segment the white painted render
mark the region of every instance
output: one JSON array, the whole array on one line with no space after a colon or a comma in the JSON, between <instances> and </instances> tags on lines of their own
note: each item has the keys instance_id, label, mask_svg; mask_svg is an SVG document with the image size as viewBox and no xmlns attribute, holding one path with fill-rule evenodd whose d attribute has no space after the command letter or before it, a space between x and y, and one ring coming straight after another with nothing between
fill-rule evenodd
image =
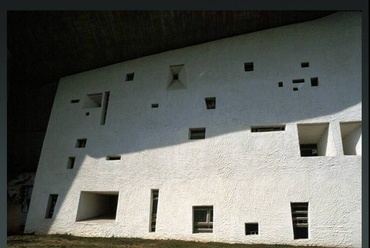
<instances>
[{"instance_id":1,"label":"white painted render","mask_svg":"<svg viewBox=\"0 0 370 248\"><path fill-rule=\"evenodd\" d=\"M216 41L141 58L62 78L59 84L41 154L26 226L26 232L47 233L67 233L80 236L129 237L246 243L313 245L345 247L361 247L361 128L356 130L350 141L345 141L346 146L355 146L356 155L344 155L340 124L348 122L361 122L361 12L340 12L317 20L262 31ZM115 221L86 222L77 220L80 195L82 191L119 194ZM300 157L298 124L327 124L322 134L308 133L307 139L323 139L318 148L325 155L313 157ZM308 202L309 239L294 240L290 202ZM214 206L213 233L193 233L192 206ZM82 108L87 94L110 93L105 125L101 125L104 99L101 107ZM149 233L152 189L159 189L156 231ZM174 65L183 65L178 77L185 87L168 90ZM285 131L251 133L251 126L268 126L285 125ZM205 139L189 141L189 128L206 127ZM50 194L59 194L52 219L45 218ZM259 228L259 235L245 235L244 224L257 221ZM206 110L205 97L216 97L216 109ZM84 199L87 211L97 211L93 200ZM85 148L76 148L76 139L87 139ZM245 62L254 62L254 71L244 71ZM68 159L75 155L75 163L73 169L67 169ZM309 80L317 76L320 85L312 88ZM133 81L125 81L127 73L134 73ZM107 156L121 156L121 160L106 160ZM304 83L291 83L295 79L305 79ZM309 67L301 68L301 62L309 62ZM159 108L151 108L152 103L157 103ZM278 87L278 82L283 82L283 87Z\"/></svg>"}]
</instances>

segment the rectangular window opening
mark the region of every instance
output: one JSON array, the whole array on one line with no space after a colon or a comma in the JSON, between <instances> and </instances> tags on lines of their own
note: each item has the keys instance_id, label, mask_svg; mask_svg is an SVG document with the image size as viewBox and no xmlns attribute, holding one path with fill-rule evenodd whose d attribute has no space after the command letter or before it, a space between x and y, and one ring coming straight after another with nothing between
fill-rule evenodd
<instances>
[{"instance_id":1,"label":"rectangular window opening","mask_svg":"<svg viewBox=\"0 0 370 248\"><path fill-rule=\"evenodd\" d=\"M245 235L258 235L258 223L245 223Z\"/></svg>"},{"instance_id":2,"label":"rectangular window opening","mask_svg":"<svg viewBox=\"0 0 370 248\"><path fill-rule=\"evenodd\" d=\"M73 169L74 167L75 161L75 157L73 156L68 158L67 169Z\"/></svg>"},{"instance_id":3,"label":"rectangular window opening","mask_svg":"<svg viewBox=\"0 0 370 248\"><path fill-rule=\"evenodd\" d=\"M71 100L71 103L79 103L80 100L78 99L75 99Z\"/></svg>"},{"instance_id":4,"label":"rectangular window opening","mask_svg":"<svg viewBox=\"0 0 370 248\"><path fill-rule=\"evenodd\" d=\"M213 206L193 206L193 233L212 233L213 231Z\"/></svg>"},{"instance_id":5,"label":"rectangular window opening","mask_svg":"<svg viewBox=\"0 0 370 248\"><path fill-rule=\"evenodd\" d=\"M318 78L316 77L312 78L311 79L311 86L313 87L317 87L319 83L318 80Z\"/></svg>"},{"instance_id":6,"label":"rectangular window opening","mask_svg":"<svg viewBox=\"0 0 370 248\"><path fill-rule=\"evenodd\" d=\"M302 68L306 68L309 67L309 62L302 62L301 65Z\"/></svg>"},{"instance_id":7,"label":"rectangular window opening","mask_svg":"<svg viewBox=\"0 0 370 248\"><path fill-rule=\"evenodd\" d=\"M158 108L159 106L159 104L155 103L156 104L151 104L151 108Z\"/></svg>"},{"instance_id":8,"label":"rectangular window opening","mask_svg":"<svg viewBox=\"0 0 370 248\"><path fill-rule=\"evenodd\" d=\"M87 139L77 139L76 146L76 148L85 148L86 147Z\"/></svg>"},{"instance_id":9,"label":"rectangular window opening","mask_svg":"<svg viewBox=\"0 0 370 248\"><path fill-rule=\"evenodd\" d=\"M151 212L150 217L151 215L150 224L150 232L155 232L156 230L157 211L158 207L159 194L159 190L155 189L154 188L151 192Z\"/></svg>"},{"instance_id":10,"label":"rectangular window opening","mask_svg":"<svg viewBox=\"0 0 370 248\"><path fill-rule=\"evenodd\" d=\"M56 203L58 198L58 194L50 194L48 200L48 202L46 214L45 218L47 219L51 219L53 216L55 208Z\"/></svg>"},{"instance_id":11,"label":"rectangular window opening","mask_svg":"<svg viewBox=\"0 0 370 248\"><path fill-rule=\"evenodd\" d=\"M206 129L204 128L190 128L189 131L189 139L205 139L205 137Z\"/></svg>"},{"instance_id":12,"label":"rectangular window opening","mask_svg":"<svg viewBox=\"0 0 370 248\"><path fill-rule=\"evenodd\" d=\"M105 92L102 111L101 117L101 121L100 124L103 125L105 125L106 122L107 112L109 102L110 92Z\"/></svg>"},{"instance_id":13,"label":"rectangular window opening","mask_svg":"<svg viewBox=\"0 0 370 248\"><path fill-rule=\"evenodd\" d=\"M251 127L251 132L266 132L281 131L285 131L285 125L281 125L277 126L265 126Z\"/></svg>"},{"instance_id":14,"label":"rectangular window opening","mask_svg":"<svg viewBox=\"0 0 370 248\"><path fill-rule=\"evenodd\" d=\"M244 67L245 71L253 71L254 69L254 63L252 62L246 62L245 64L244 62Z\"/></svg>"},{"instance_id":15,"label":"rectangular window opening","mask_svg":"<svg viewBox=\"0 0 370 248\"><path fill-rule=\"evenodd\" d=\"M292 83L303 83L306 81L303 79L294 79L293 78Z\"/></svg>"},{"instance_id":16,"label":"rectangular window opening","mask_svg":"<svg viewBox=\"0 0 370 248\"><path fill-rule=\"evenodd\" d=\"M133 81L134 79L134 73L128 73L127 75L126 73L126 77L125 81Z\"/></svg>"},{"instance_id":17,"label":"rectangular window opening","mask_svg":"<svg viewBox=\"0 0 370 248\"><path fill-rule=\"evenodd\" d=\"M214 97L208 97L210 98L205 98L206 108L209 109L215 109L216 107L216 98Z\"/></svg>"},{"instance_id":18,"label":"rectangular window opening","mask_svg":"<svg viewBox=\"0 0 370 248\"><path fill-rule=\"evenodd\" d=\"M121 156L119 155L110 155L112 156L108 156L107 155L106 160L121 160Z\"/></svg>"},{"instance_id":19,"label":"rectangular window opening","mask_svg":"<svg viewBox=\"0 0 370 248\"><path fill-rule=\"evenodd\" d=\"M294 239L308 239L308 202L303 202L299 203L291 203L291 207L292 221L293 229Z\"/></svg>"},{"instance_id":20,"label":"rectangular window opening","mask_svg":"<svg viewBox=\"0 0 370 248\"><path fill-rule=\"evenodd\" d=\"M293 91L298 91L298 89L299 88L295 87L294 86Z\"/></svg>"},{"instance_id":21,"label":"rectangular window opening","mask_svg":"<svg viewBox=\"0 0 370 248\"><path fill-rule=\"evenodd\" d=\"M102 103L102 98L103 94L101 93L97 93L93 94L88 94L85 98L82 107L83 109L88 108L97 108L101 107Z\"/></svg>"},{"instance_id":22,"label":"rectangular window opening","mask_svg":"<svg viewBox=\"0 0 370 248\"><path fill-rule=\"evenodd\" d=\"M81 221L88 222L94 224L107 224L115 222L118 203L118 199L119 195L117 191L104 191L100 192L92 191L82 191L80 195L78 207L77 211L76 222Z\"/></svg>"},{"instance_id":23,"label":"rectangular window opening","mask_svg":"<svg viewBox=\"0 0 370 248\"><path fill-rule=\"evenodd\" d=\"M283 82L278 82L278 87L283 87Z\"/></svg>"}]
</instances>

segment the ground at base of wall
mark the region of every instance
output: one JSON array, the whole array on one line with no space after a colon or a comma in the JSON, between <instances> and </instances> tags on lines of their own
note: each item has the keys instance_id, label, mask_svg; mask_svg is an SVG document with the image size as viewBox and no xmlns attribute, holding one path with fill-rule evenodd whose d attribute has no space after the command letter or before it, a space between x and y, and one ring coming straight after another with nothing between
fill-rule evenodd
<instances>
[{"instance_id":1,"label":"ground at base of wall","mask_svg":"<svg viewBox=\"0 0 370 248\"><path fill-rule=\"evenodd\" d=\"M105 248L109 247L142 248L192 248L262 248L307 248L307 246L296 246L274 245L255 245L235 244L213 243L206 243L171 240L153 240L133 238L95 238L78 237L70 235L17 235L13 236L8 236L7 241L7 246L8 248L47 247L100 247ZM310 248L314 248L316 247L310 246Z\"/></svg>"}]
</instances>

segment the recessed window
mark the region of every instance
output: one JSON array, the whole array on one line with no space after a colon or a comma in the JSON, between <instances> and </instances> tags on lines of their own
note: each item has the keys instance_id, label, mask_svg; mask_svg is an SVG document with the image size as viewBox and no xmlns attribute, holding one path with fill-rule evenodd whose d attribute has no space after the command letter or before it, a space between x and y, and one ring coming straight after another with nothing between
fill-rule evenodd
<instances>
[{"instance_id":1,"label":"recessed window","mask_svg":"<svg viewBox=\"0 0 370 248\"><path fill-rule=\"evenodd\" d=\"M254 66L253 62L248 62L244 63L244 70L247 71L253 71L254 70Z\"/></svg>"},{"instance_id":2,"label":"recessed window","mask_svg":"<svg viewBox=\"0 0 370 248\"><path fill-rule=\"evenodd\" d=\"M82 108L97 108L101 107L102 102L102 98L103 94L101 93L98 93L94 94L89 94L85 97Z\"/></svg>"},{"instance_id":3,"label":"recessed window","mask_svg":"<svg viewBox=\"0 0 370 248\"><path fill-rule=\"evenodd\" d=\"M301 65L302 68L306 68L309 67L309 62L302 62Z\"/></svg>"},{"instance_id":4,"label":"recessed window","mask_svg":"<svg viewBox=\"0 0 370 248\"><path fill-rule=\"evenodd\" d=\"M316 77L312 78L311 79L311 86L313 87L317 87L319 83L318 80L318 78Z\"/></svg>"},{"instance_id":5,"label":"recessed window","mask_svg":"<svg viewBox=\"0 0 370 248\"><path fill-rule=\"evenodd\" d=\"M121 160L121 156L119 155L110 155L112 156L108 156L107 155L106 160Z\"/></svg>"},{"instance_id":6,"label":"recessed window","mask_svg":"<svg viewBox=\"0 0 370 248\"><path fill-rule=\"evenodd\" d=\"M185 71L184 64L179 64L181 65L174 65L170 66L170 77L167 89L172 90L176 90L185 89L186 87L186 76Z\"/></svg>"},{"instance_id":7,"label":"recessed window","mask_svg":"<svg viewBox=\"0 0 370 248\"><path fill-rule=\"evenodd\" d=\"M109 104L110 92L108 91L109 92L105 92L104 97L104 99L102 111L100 124L103 125L105 125L107 115L108 105Z\"/></svg>"},{"instance_id":8,"label":"recessed window","mask_svg":"<svg viewBox=\"0 0 370 248\"><path fill-rule=\"evenodd\" d=\"M126 80L124 81L133 81L134 79L134 73L129 73L127 74L126 75Z\"/></svg>"},{"instance_id":9,"label":"recessed window","mask_svg":"<svg viewBox=\"0 0 370 248\"><path fill-rule=\"evenodd\" d=\"M213 206L203 206L195 207L194 205L193 210L193 233L212 233L213 231Z\"/></svg>"},{"instance_id":10,"label":"recessed window","mask_svg":"<svg viewBox=\"0 0 370 248\"><path fill-rule=\"evenodd\" d=\"M206 108L209 109L215 109L216 107L216 98L214 97L207 97L209 98L205 98Z\"/></svg>"},{"instance_id":11,"label":"recessed window","mask_svg":"<svg viewBox=\"0 0 370 248\"><path fill-rule=\"evenodd\" d=\"M308 239L308 202L303 202L299 203L291 203L291 207L292 221L293 229L294 239Z\"/></svg>"},{"instance_id":12,"label":"recessed window","mask_svg":"<svg viewBox=\"0 0 370 248\"><path fill-rule=\"evenodd\" d=\"M312 123L308 124L297 124L299 143L300 153L302 157L317 156L331 156L335 155L335 147L331 138L329 138L330 133L329 132L329 123Z\"/></svg>"},{"instance_id":13,"label":"recessed window","mask_svg":"<svg viewBox=\"0 0 370 248\"><path fill-rule=\"evenodd\" d=\"M293 91L298 91L298 87L293 87Z\"/></svg>"},{"instance_id":14,"label":"recessed window","mask_svg":"<svg viewBox=\"0 0 370 248\"><path fill-rule=\"evenodd\" d=\"M50 194L48 200L47 210L46 213L45 218L48 219L52 218L53 216L53 215L55 208L56 203L58 198L58 194Z\"/></svg>"},{"instance_id":15,"label":"recessed window","mask_svg":"<svg viewBox=\"0 0 370 248\"><path fill-rule=\"evenodd\" d=\"M306 81L303 79L294 79L293 78L292 83L303 83Z\"/></svg>"},{"instance_id":16,"label":"recessed window","mask_svg":"<svg viewBox=\"0 0 370 248\"><path fill-rule=\"evenodd\" d=\"M111 223L115 223L118 201L118 192L113 191L109 191L97 192L96 191L90 192L82 191L80 195L77 213L76 221L81 221L99 224Z\"/></svg>"},{"instance_id":17,"label":"recessed window","mask_svg":"<svg viewBox=\"0 0 370 248\"><path fill-rule=\"evenodd\" d=\"M159 104L155 103L156 104L151 104L151 108L158 108L159 106Z\"/></svg>"},{"instance_id":18,"label":"recessed window","mask_svg":"<svg viewBox=\"0 0 370 248\"><path fill-rule=\"evenodd\" d=\"M258 223L245 223L245 235L258 235Z\"/></svg>"},{"instance_id":19,"label":"recessed window","mask_svg":"<svg viewBox=\"0 0 370 248\"><path fill-rule=\"evenodd\" d=\"M87 139L77 139L76 146L76 148L85 148L86 147Z\"/></svg>"},{"instance_id":20,"label":"recessed window","mask_svg":"<svg viewBox=\"0 0 370 248\"><path fill-rule=\"evenodd\" d=\"M251 132L267 132L280 131L284 131L285 129L285 125L277 125L275 126L265 126L251 127Z\"/></svg>"},{"instance_id":21,"label":"recessed window","mask_svg":"<svg viewBox=\"0 0 370 248\"><path fill-rule=\"evenodd\" d=\"M278 82L278 87L283 87L283 82Z\"/></svg>"},{"instance_id":22,"label":"recessed window","mask_svg":"<svg viewBox=\"0 0 370 248\"><path fill-rule=\"evenodd\" d=\"M75 99L71 100L71 103L79 103L80 100L78 99Z\"/></svg>"},{"instance_id":23,"label":"recessed window","mask_svg":"<svg viewBox=\"0 0 370 248\"><path fill-rule=\"evenodd\" d=\"M89 116L89 112L87 112L86 111L85 116Z\"/></svg>"},{"instance_id":24,"label":"recessed window","mask_svg":"<svg viewBox=\"0 0 370 248\"><path fill-rule=\"evenodd\" d=\"M69 157L68 160L67 165L67 169L73 169L75 162L75 157L73 156L74 157Z\"/></svg>"},{"instance_id":25,"label":"recessed window","mask_svg":"<svg viewBox=\"0 0 370 248\"><path fill-rule=\"evenodd\" d=\"M154 188L151 192L151 213L150 228L150 232L155 232L156 228L157 212L158 204L159 194L159 190L155 189Z\"/></svg>"},{"instance_id":26,"label":"recessed window","mask_svg":"<svg viewBox=\"0 0 370 248\"><path fill-rule=\"evenodd\" d=\"M204 128L192 128L190 129L189 130L189 139L205 139L205 137L206 129Z\"/></svg>"},{"instance_id":27,"label":"recessed window","mask_svg":"<svg viewBox=\"0 0 370 248\"><path fill-rule=\"evenodd\" d=\"M341 122L340 125L341 136L343 148L343 151L344 155L361 155L362 153L362 126L361 122Z\"/></svg>"}]
</instances>

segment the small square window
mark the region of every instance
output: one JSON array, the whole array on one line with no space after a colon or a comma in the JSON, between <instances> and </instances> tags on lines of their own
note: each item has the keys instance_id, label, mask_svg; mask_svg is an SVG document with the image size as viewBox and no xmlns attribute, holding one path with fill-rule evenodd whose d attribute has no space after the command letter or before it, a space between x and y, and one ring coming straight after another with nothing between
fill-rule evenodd
<instances>
[{"instance_id":1,"label":"small square window","mask_svg":"<svg viewBox=\"0 0 370 248\"><path fill-rule=\"evenodd\" d=\"M294 91L298 91L298 87L294 87L293 90Z\"/></svg>"},{"instance_id":2,"label":"small square window","mask_svg":"<svg viewBox=\"0 0 370 248\"><path fill-rule=\"evenodd\" d=\"M126 74L126 81L133 81L134 77L134 73L130 73Z\"/></svg>"},{"instance_id":3,"label":"small square window","mask_svg":"<svg viewBox=\"0 0 370 248\"><path fill-rule=\"evenodd\" d=\"M246 62L245 64L244 62L244 67L245 71L253 71L254 70L254 66L253 62Z\"/></svg>"},{"instance_id":4,"label":"small square window","mask_svg":"<svg viewBox=\"0 0 370 248\"><path fill-rule=\"evenodd\" d=\"M278 87L283 87L283 82L278 82Z\"/></svg>"},{"instance_id":5,"label":"small square window","mask_svg":"<svg viewBox=\"0 0 370 248\"><path fill-rule=\"evenodd\" d=\"M214 97L208 97L210 98L205 98L206 108L209 109L215 109L216 107L216 98Z\"/></svg>"},{"instance_id":6,"label":"small square window","mask_svg":"<svg viewBox=\"0 0 370 248\"><path fill-rule=\"evenodd\" d=\"M86 147L87 139L78 139L76 143L76 148L85 148Z\"/></svg>"},{"instance_id":7,"label":"small square window","mask_svg":"<svg viewBox=\"0 0 370 248\"><path fill-rule=\"evenodd\" d=\"M317 87L318 85L318 78L316 77L312 78L311 79L311 86L313 87Z\"/></svg>"},{"instance_id":8,"label":"small square window","mask_svg":"<svg viewBox=\"0 0 370 248\"><path fill-rule=\"evenodd\" d=\"M212 233L213 231L213 206L202 206L198 207L193 207L193 233Z\"/></svg>"},{"instance_id":9,"label":"small square window","mask_svg":"<svg viewBox=\"0 0 370 248\"><path fill-rule=\"evenodd\" d=\"M189 130L189 139L205 139L205 135L206 129L204 128L192 128L190 129Z\"/></svg>"},{"instance_id":10,"label":"small square window","mask_svg":"<svg viewBox=\"0 0 370 248\"><path fill-rule=\"evenodd\" d=\"M87 112L86 111L85 116L89 116L89 112Z\"/></svg>"},{"instance_id":11,"label":"small square window","mask_svg":"<svg viewBox=\"0 0 370 248\"><path fill-rule=\"evenodd\" d=\"M173 80L179 80L179 75L177 74L173 74Z\"/></svg>"},{"instance_id":12,"label":"small square window","mask_svg":"<svg viewBox=\"0 0 370 248\"><path fill-rule=\"evenodd\" d=\"M258 235L258 223L245 223L245 235Z\"/></svg>"}]
</instances>

